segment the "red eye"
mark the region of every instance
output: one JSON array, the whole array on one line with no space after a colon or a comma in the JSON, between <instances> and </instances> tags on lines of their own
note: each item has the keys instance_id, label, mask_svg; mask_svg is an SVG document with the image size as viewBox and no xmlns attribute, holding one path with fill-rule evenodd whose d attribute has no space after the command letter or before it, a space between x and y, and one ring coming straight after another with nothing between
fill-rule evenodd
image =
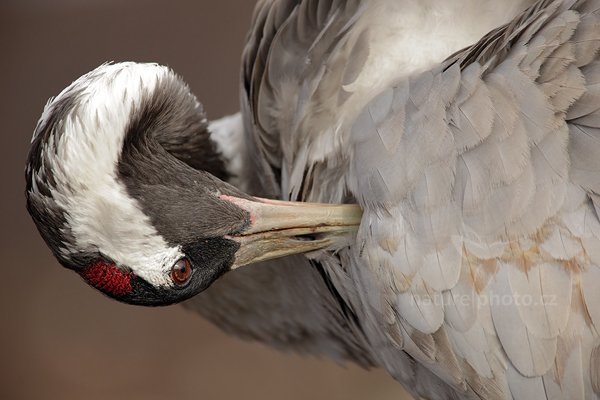
<instances>
[{"instance_id":1,"label":"red eye","mask_svg":"<svg viewBox=\"0 0 600 400\"><path fill-rule=\"evenodd\" d=\"M187 283L192 274L192 270L190 261L186 258L182 258L176 262L173 266L170 273L171 279L178 285L183 285Z\"/></svg>"}]
</instances>

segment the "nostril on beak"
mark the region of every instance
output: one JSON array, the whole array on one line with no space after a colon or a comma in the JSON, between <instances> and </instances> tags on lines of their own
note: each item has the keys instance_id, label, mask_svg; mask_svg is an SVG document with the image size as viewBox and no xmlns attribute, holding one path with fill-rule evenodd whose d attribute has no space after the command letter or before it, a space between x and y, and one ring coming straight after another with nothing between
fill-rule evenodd
<instances>
[{"instance_id":1,"label":"nostril on beak","mask_svg":"<svg viewBox=\"0 0 600 400\"><path fill-rule=\"evenodd\" d=\"M297 235L293 237L300 241L316 241L324 238L325 236L324 234L320 233L310 233L308 234Z\"/></svg>"}]
</instances>

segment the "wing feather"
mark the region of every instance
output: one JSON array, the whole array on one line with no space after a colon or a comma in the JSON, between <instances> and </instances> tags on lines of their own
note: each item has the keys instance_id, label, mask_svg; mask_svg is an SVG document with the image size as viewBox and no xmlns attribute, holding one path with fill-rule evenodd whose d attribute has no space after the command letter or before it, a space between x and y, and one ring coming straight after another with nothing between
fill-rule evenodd
<instances>
[{"instance_id":1,"label":"wing feather","mask_svg":"<svg viewBox=\"0 0 600 400\"><path fill-rule=\"evenodd\" d=\"M525 377L533 377L543 375L553 364L556 353L556 336L549 338L538 337L528 330L519 312L519 300L510 283L509 271L518 267L512 265L502 264L490 285L490 297L492 313L495 328L504 350L517 371Z\"/></svg>"},{"instance_id":2,"label":"wing feather","mask_svg":"<svg viewBox=\"0 0 600 400\"><path fill-rule=\"evenodd\" d=\"M381 58L381 71L394 71L376 51L371 17L379 2L306 1L261 2L244 56L243 95L250 106L249 121L253 142L281 183L281 198L337 202L355 200L365 209L355 248L338 252L345 274L335 284L356 315L376 361L417 395L432 398L598 398L599 387L600 265L600 61L600 0L538 0L505 25L496 28L473 45L436 64L408 73L400 67L397 74L365 81L363 70ZM323 190L313 183L326 180L331 187Z\"/></svg>"},{"instance_id":3,"label":"wing feather","mask_svg":"<svg viewBox=\"0 0 600 400\"><path fill-rule=\"evenodd\" d=\"M596 321L599 301L593 290L600 282L596 251L599 244L593 203L600 192L599 137L596 58L584 53L583 48L596 52L600 29L596 29L598 17L587 11L599 9L600 1L540 1L510 24L489 34L479 43L457 54L437 68L403 79L374 98L357 117L350 134L354 157L350 166L349 187L364 208L369 228L359 231L359 240L365 240L364 260L376 275L389 269L400 294L386 299L402 320L410 339L418 331L435 338L442 331L447 341L419 341L416 349L404 340L404 350L447 381L460 393L470 393L477 386L475 377L498 377L498 393L507 394L500 377L504 376L514 398L582 398L591 394L589 356L580 346L598 341L598 333L583 325L574 337L572 315L579 307L574 301L582 301L590 321ZM455 376L445 376L426 360L436 353L452 354L461 373ZM383 264L380 245L390 224L398 227L398 246L387 246ZM581 298L571 295L580 290Z\"/></svg>"}]
</instances>

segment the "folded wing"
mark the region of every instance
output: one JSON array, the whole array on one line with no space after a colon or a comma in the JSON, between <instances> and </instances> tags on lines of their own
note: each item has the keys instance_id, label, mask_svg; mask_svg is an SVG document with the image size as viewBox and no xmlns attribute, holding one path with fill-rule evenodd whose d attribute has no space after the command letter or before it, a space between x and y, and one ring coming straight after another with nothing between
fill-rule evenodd
<instances>
[{"instance_id":1,"label":"folded wing","mask_svg":"<svg viewBox=\"0 0 600 400\"><path fill-rule=\"evenodd\" d=\"M373 310L368 321L373 332L384 330L377 342L383 348L393 337L399 348L452 386L460 396L490 398L595 398L599 396L600 297L595 289L600 283L600 224L599 217L600 169L600 65L597 54L600 47L600 1L541 1L506 25L491 32L475 45L459 52L437 67L401 80L374 97L357 118L351 130L352 152L348 181L349 188L366 210L358 237L360 251L353 263L367 306ZM387 351L379 356L393 368L395 353Z\"/></svg>"}]
</instances>

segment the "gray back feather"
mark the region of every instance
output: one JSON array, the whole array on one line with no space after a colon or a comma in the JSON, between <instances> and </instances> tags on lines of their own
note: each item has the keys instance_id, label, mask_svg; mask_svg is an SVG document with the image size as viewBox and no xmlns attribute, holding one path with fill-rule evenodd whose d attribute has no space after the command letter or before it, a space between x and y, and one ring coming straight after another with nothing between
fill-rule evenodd
<instances>
[{"instance_id":1,"label":"gray back feather","mask_svg":"<svg viewBox=\"0 0 600 400\"><path fill-rule=\"evenodd\" d=\"M597 54L600 47L600 0L523 1L532 6L446 60L408 74L403 69L383 77L371 88L356 89L357 79L374 56L386 61L391 55L377 52L371 28L376 23L365 16L380 2L286 1L260 1L244 54L242 103L250 163L259 167L253 179L255 191L288 199L333 202L358 201L365 210L356 246L319 259L327 279L356 319L344 318L340 306L334 306L336 337L344 348L385 368L414 394L428 398L598 398L600 394L600 295L600 222L598 218L600 191L600 65ZM316 270L308 268L293 281L281 281L281 290L287 292L312 280ZM317 322L308 331L315 335L321 314L302 316ZM344 342L343 335L354 336L357 347ZM260 317L257 323L278 329ZM331 306L331 296L319 291ZM278 318L283 313L275 312L266 319ZM249 336L260 338L263 331Z\"/></svg>"}]
</instances>

